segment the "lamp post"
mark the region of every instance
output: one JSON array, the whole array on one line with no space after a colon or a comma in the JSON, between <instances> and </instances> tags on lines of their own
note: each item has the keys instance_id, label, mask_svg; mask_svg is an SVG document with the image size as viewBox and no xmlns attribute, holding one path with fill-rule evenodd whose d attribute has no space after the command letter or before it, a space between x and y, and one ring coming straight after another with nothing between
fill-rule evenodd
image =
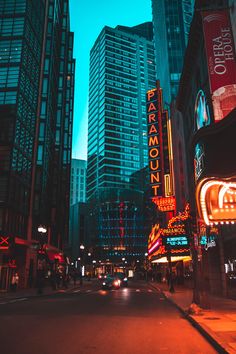
<instances>
[{"instance_id":1,"label":"lamp post","mask_svg":"<svg viewBox=\"0 0 236 354\"><path fill-rule=\"evenodd\" d=\"M84 253L85 247L82 243L80 246L80 253L81 263L80 276L79 274L80 278L80 283L82 286L83 282L83 275L84 259Z\"/></svg>"},{"instance_id":2,"label":"lamp post","mask_svg":"<svg viewBox=\"0 0 236 354\"><path fill-rule=\"evenodd\" d=\"M45 244L44 235L45 235L47 231L46 227L45 227L41 225L40 225L37 230L40 235L40 239L39 241L41 246Z\"/></svg>"},{"instance_id":3,"label":"lamp post","mask_svg":"<svg viewBox=\"0 0 236 354\"><path fill-rule=\"evenodd\" d=\"M46 268L45 259L43 256L43 252L44 246L46 242L45 237L46 232L47 234L47 230L45 226L40 225L37 230L40 235L40 239L39 241L40 247L38 251L37 268L37 280L38 294L42 294L44 285L45 269Z\"/></svg>"},{"instance_id":4,"label":"lamp post","mask_svg":"<svg viewBox=\"0 0 236 354\"><path fill-rule=\"evenodd\" d=\"M145 255L145 265L144 263L146 274L146 281L148 281L148 260L147 256L148 258L148 253L147 252L143 255Z\"/></svg>"},{"instance_id":5,"label":"lamp post","mask_svg":"<svg viewBox=\"0 0 236 354\"><path fill-rule=\"evenodd\" d=\"M171 260L171 247L168 243L166 246L167 252L167 256L169 271L169 291L170 293L174 293L175 291L173 281L172 263Z\"/></svg>"}]
</instances>

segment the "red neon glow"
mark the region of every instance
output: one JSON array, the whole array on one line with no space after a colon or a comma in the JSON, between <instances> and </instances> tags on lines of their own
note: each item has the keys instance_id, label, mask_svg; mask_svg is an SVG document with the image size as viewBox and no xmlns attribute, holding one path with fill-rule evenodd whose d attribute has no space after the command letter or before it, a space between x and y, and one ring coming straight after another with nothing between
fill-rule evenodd
<instances>
[{"instance_id":1,"label":"red neon glow","mask_svg":"<svg viewBox=\"0 0 236 354\"><path fill-rule=\"evenodd\" d=\"M171 218L168 223L168 228L175 226L173 224L178 221L183 221L189 218L190 214L190 207L188 203L187 203L185 207L185 208L184 212L180 213L176 216Z\"/></svg>"},{"instance_id":2,"label":"red neon glow","mask_svg":"<svg viewBox=\"0 0 236 354\"><path fill-rule=\"evenodd\" d=\"M207 225L212 225L225 224L234 224L236 221L236 183L235 178L223 179L217 179L212 177L203 179L197 186L196 191L196 198L198 206L199 213L202 217Z\"/></svg>"},{"instance_id":3,"label":"red neon glow","mask_svg":"<svg viewBox=\"0 0 236 354\"><path fill-rule=\"evenodd\" d=\"M1 236L0 237L0 249L5 250L9 248L9 237Z\"/></svg>"},{"instance_id":4,"label":"red neon glow","mask_svg":"<svg viewBox=\"0 0 236 354\"><path fill-rule=\"evenodd\" d=\"M152 202L156 204L159 210L164 212L168 211L172 211L175 210L176 206L176 200L174 196L169 196L171 197L154 197L152 198Z\"/></svg>"}]
</instances>

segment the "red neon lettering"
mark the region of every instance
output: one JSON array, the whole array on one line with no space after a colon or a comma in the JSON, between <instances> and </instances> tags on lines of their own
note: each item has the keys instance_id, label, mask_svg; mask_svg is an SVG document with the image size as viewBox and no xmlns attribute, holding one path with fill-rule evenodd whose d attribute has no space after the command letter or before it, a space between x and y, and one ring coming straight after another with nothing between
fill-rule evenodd
<instances>
[{"instance_id":1,"label":"red neon lettering","mask_svg":"<svg viewBox=\"0 0 236 354\"><path fill-rule=\"evenodd\" d=\"M154 171L159 169L159 160L151 160L150 163L150 169ZM155 162L155 167L154 165Z\"/></svg>"},{"instance_id":2,"label":"red neon lettering","mask_svg":"<svg viewBox=\"0 0 236 354\"><path fill-rule=\"evenodd\" d=\"M157 135L153 137L149 137L149 140L148 145L150 146L154 146L159 145L158 136Z\"/></svg>"},{"instance_id":3,"label":"red neon lettering","mask_svg":"<svg viewBox=\"0 0 236 354\"><path fill-rule=\"evenodd\" d=\"M150 100L154 95L156 91L157 90L152 90L154 91L149 91L147 94L147 100L150 101Z\"/></svg>"},{"instance_id":4,"label":"red neon lettering","mask_svg":"<svg viewBox=\"0 0 236 354\"><path fill-rule=\"evenodd\" d=\"M154 103L150 103L148 110L148 112L157 110L156 105L155 107Z\"/></svg>"},{"instance_id":5,"label":"red neon lettering","mask_svg":"<svg viewBox=\"0 0 236 354\"><path fill-rule=\"evenodd\" d=\"M149 151L149 156L152 158L156 158L159 154L159 150L156 148L154 148Z\"/></svg>"},{"instance_id":6,"label":"red neon lettering","mask_svg":"<svg viewBox=\"0 0 236 354\"><path fill-rule=\"evenodd\" d=\"M156 175L152 173L150 176L151 182L151 183L160 182L160 176L159 172L156 172Z\"/></svg>"},{"instance_id":7,"label":"red neon lettering","mask_svg":"<svg viewBox=\"0 0 236 354\"><path fill-rule=\"evenodd\" d=\"M157 196L158 194L158 190L160 187L160 185L154 185L156 186L152 186L152 188L154 192L154 196Z\"/></svg>"},{"instance_id":8,"label":"red neon lettering","mask_svg":"<svg viewBox=\"0 0 236 354\"><path fill-rule=\"evenodd\" d=\"M157 118L156 114L153 114L153 113L149 115L148 118L148 123L154 122L158 121L155 119Z\"/></svg>"},{"instance_id":9,"label":"red neon lettering","mask_svg":"<svg viewBox=\"0 0 236 354\"><path fill-rule=\"evenodd\" d=\"M157 133L158 132L154 124L152 124L150 128L148 135L149 133L149 135L153 133Z\"/></svg>"}]
</instances>

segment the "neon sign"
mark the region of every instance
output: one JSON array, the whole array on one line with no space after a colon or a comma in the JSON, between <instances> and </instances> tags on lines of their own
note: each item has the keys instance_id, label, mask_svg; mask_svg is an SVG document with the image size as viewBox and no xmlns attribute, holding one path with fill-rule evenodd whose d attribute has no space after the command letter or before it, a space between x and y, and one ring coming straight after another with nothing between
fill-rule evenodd
<instances>
[{"instance_id":1,"label":"neon sign","mask_svg":"<svg viewBox=\"0 0 236 354\"><path fill-rule=\"evenodd\" d=\"M160 112L161 96L160 89L154 88L156 89L151 90L147 92L147 116L148 138L148 155L149 159L150 183L152 190L152 196L157 197L162 196L162 187L161 189L162 184L161 163L161 147L162 143L161 138L162 140L161 129L161 110Z\"/></svg>"},{"instance_id":2,"label":"neon sign","mask_svg":"<svg viewBox=\"0 0 236 354\"><path fill-rule=\"evenodd\" d=\"M0 250L8 250L9 248L9 241L10 237L6 236L0 236Z\"/></svg>"},{"instance_id":3,"label":"neon sign","mask_svg":"<svg viewBox=\"0 0 236 354\"><path fill-rule=\"evenodd\" d=\"M176 206L176 200L174 196L169 196L171 197L163 197L155 198L157 197L152 198L153 203L155 203L158 207L159 210L164 212L168 211L172 211L175 210Z\"/></svg>"},{"instance_id":4,"label":"neon sign","mask_svg":"<svg viewBox=\"0 0 236 354\"><path fill-rule=\"evenodd\" d=\"M196 197L198 208L199 213L202 218L207 225L230 224L234 224L236 221L236 182L235 178L225 179L217 179L212 177L203 179L197 186L196 193Z\"/></svg>"},{"instance_id":5,"label":"neon sign","mask_svg":"<svg viewBox=\"0 0 236 354\"><path fill-rule=\"evenodd\" d=\"M176 248L184 246L186 247L189 246L189 242L187 236L185 235L181 235L183 236L175 236L167 237L163 239L164 243L168 246L174 247Z\"/></svg>"}]
</instances>

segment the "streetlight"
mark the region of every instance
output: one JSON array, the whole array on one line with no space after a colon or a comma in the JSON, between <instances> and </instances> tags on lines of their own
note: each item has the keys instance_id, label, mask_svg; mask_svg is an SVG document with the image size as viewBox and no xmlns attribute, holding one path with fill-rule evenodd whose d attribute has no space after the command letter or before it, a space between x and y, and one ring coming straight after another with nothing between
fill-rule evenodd
<instances>
[{"instance_id":1,"label":"streetlight","mask_svg":"<svg viewBox=\"0 0 236 354\"><path fill-rule=\"evenodd\" d=\"M93 275L95 278L96 273L95 275L95 270L96 260L94 260L92 261L93 265Z\"/></svg>"},{"instance_id":2,"label":"streetlight","mask_svg":"<svg viewBox=\"0 0 236 354\"><path fill-rule=\"evenodd\" d=\"M44 233L43 234L47 232L47 230L44 226L40 225L38 228L38 232L40 233Z\"/></svg>"},{"instance_id":3,"label":"streetlight","mask_svg":"<svg viewBox=\"0 0 236 354\"><path fill-rule=\"evenodd\" d=\"M80 246L81 266L79 277L80 277L80 285L84 284L83 283L83 277L84 267L83 269L84 265L84 252L83 252L85 248L85 247L82 243Z\"/></svg>"},{"instance_id":4,"label":"streetlight","mask_svg":"<svg viewBox=\"0 0 236 354\"><path fill-rule=\"evenodd\" d=\"M47 231L46 227L45 227L41 225L39 225L37 229L37 230L40 235L39 244L40 242L40 250L42 250L45 243L45 241L44 237L47 232Z\"/></svg>"},{"instance_id":5,"label":"streetlight","mask_svg":"<svg viewBox=\"0 0 236 354\"><path fill-rule=\"evenodd\" d=\"M146 275L146 281L148 281L148 260L147 256L148 258L148 253L147 252L143 255L145 255L144 266L145 271Z\"/></svg>"}]
</instances>

